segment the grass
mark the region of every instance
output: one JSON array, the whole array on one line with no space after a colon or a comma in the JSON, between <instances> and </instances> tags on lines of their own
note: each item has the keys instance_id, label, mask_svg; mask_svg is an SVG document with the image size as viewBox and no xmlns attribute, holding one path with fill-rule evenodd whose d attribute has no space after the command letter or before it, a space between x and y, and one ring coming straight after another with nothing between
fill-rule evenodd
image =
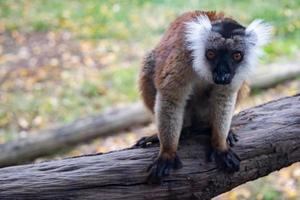
<instances>
[{"instance_id":1,"label":"grass","mask_svg":"<svg viewBox=\"0 0 300 200\"><path fill-rule=\"evenodd\" d=\"M122 1L110 0L102 1L86 0L67 1L53 0L33 0L29 1L11 0L10 1L0 0L0 6L1 10L0 15L2 22L6 29L11 30L20 30L28 32L37 31L62 30L68 30L74 33L80 38L91 39L108 38L118 40L147 42L147 38L157 37L161 35L169 23L179 14L185 11L197 9L222 11L231 16L246 24L255 18L262 18L274 25L276 34L276 39L274 43L268 47L268 53L275 56L293 53L299 49L300 43L299 39L300 35L300 2L296 0L292 1L288 0L264 0L266 1L253 0L235 1L231 0L219 1L215 0L205 1L192 0L188 2L177 0L151 0L142 0Z\"/></svg>"}]
</instances>

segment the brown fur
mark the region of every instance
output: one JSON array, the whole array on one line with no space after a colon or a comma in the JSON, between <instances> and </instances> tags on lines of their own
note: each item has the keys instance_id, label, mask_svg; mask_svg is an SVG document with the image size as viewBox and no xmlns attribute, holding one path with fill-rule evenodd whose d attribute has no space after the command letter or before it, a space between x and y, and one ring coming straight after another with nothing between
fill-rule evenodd
<instances>
[{"instance_id":1,"label":"brown fur","mask_svg":"<svg viewBox=\"0 0 300 200\"><path fill-rule=\"evenodd\" d=\"M185 63L186 60L189 60L190 54L187 50L184 45L184 23L190 21L203 14L205 14L209 17L211 21L222 19L225 15L222 13L210 12L196 11L185 13L177 18L170 26L159 43L156 47L144 60L143 66L140 75L139 84L142 97L145 105L150 111L154 112L154 108L156 92L157 89L160 89L166 92L172 93L172 90L176 90L178 86L185 84L185 82L189 81L189 77L192 76L192 70L191 63ZM172 64L178 62L182 62L177 64Z\"/></svg>"}]
</instances>

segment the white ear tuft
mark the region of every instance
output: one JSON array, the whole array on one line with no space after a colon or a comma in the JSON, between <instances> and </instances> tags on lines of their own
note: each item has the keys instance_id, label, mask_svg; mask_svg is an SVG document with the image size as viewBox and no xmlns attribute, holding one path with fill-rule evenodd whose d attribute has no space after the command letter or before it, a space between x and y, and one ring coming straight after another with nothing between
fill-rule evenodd
<instances>
[{"instance_id":1,"label":"white ear tuft","mask_svg":"<svg viewBox=\"0 0 300 200\"><path fill-rule=\"evenodd\" d=\"M256 46L262 46L270 42L272 35L273 29L271 25L267 23L260 19L256 19L249 24L246 29L246 35L249 36L250 42L254 44Z\"/></svg>"},{"instance_id":2,"label":"white ear tuft","mask_svg":"<svg viewBox=\"0 0 300 200\"><path fill-rule=\"evenodd\" d=\"M209 33L212 27L210 20L207 15L202 15L198 17L197 16L196 20L190 21L186 23L186 41L189 49L192 50L196 50L194 49L198 47L197 46L201 45L201 43L206 41L208 33Z\"/></svg>"}]
</instances>

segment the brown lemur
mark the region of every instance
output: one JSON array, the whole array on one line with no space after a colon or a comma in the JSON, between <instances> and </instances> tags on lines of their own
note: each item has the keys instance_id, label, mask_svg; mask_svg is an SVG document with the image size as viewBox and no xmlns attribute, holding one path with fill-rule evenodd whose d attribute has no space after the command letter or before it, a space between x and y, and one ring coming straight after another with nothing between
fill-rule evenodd
<instances>
[{"instance_id":1,"label":"brown lemur","mask_svg":"<svg viewBox=\"0 0 300 200\"><path fill-rule=\"evenodd\" d=\"M230 129L233 113L238 101L248 90L246 80L255 65L262 46L269 41L271 33L271 26L261 20L254 20L249 26L245 27L222 13L198 11L185 13L177 18L169 27L156 47L145 58L140 74L139 85L144 104L154 115L158 131L158 136L160 143L160 152L153 164L149 166L148 182L160 182L161 177L169 175L170 169L179 169L182 165L177 154L177 150L180 134L183 127L190 126L206 125L210 127L211 133L211 144L212 150L211 155L219 167L229 172L238 171L240 162L238 157L231 148L235 138Z\"/></svg>"}]
</instances>

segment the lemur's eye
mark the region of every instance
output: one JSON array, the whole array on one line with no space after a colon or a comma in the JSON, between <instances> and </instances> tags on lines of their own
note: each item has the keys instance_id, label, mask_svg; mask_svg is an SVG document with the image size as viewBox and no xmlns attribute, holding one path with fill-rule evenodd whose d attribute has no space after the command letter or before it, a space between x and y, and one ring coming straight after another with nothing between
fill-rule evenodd
<instances>
[{"instance_id":1,"label":"lemur's eye","mask_svg":"<svg viewBox=\"0 0 300 200\"><path fill-rule=\"evenodd\" d=\"M241 52L236 52L232 54L232 59L237 62L240 62L241 61L243 56L242 56Z\"/></svg>"},{"instance_id":2,"label":"lemur's eye","mask_svg":"<svg viewBox=\"0 0 300 200\"><path fill-rule=\"evenodd\" d=\"M207 50L206 53L206 57L208 60L212 60L215 59L216 55L216 53L212 50Z\"/></svg>"}]
</instances>

